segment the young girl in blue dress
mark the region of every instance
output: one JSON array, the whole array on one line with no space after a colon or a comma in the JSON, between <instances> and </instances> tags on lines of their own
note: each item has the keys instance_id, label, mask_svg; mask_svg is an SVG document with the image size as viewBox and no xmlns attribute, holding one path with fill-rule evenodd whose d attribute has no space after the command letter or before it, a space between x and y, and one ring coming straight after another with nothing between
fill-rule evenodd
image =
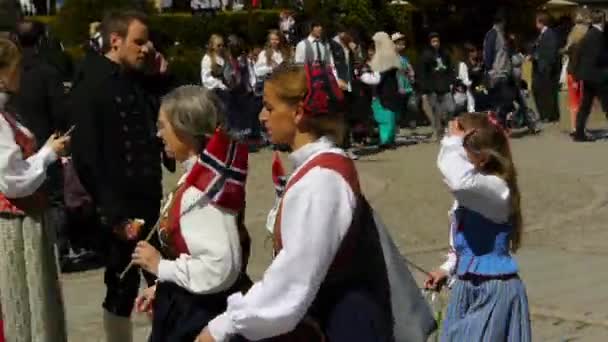
<instances>
[{"instance_id":1,"label":"young girl in blue dress","mask_svg":"<svg viewBox=\"0 0 608 342\"><path fill-rule=\"evenodd\" d=\"M449 277L453 277L451 296L441 335L441 341L510 341L525 342L531 340L530 321L525 287L518 275L518 266L511 254L519 248L521 240L522 224L519 189L507 137L502 129L486 114L467 113L450 123L448 130L449 135L442 140L438 161L438 166L446 184L456 199L451 214L450 243L452 248L447 260L438 270L433 271L425 284L427 288L439 290Z\"/></svg>"}]
</instances>

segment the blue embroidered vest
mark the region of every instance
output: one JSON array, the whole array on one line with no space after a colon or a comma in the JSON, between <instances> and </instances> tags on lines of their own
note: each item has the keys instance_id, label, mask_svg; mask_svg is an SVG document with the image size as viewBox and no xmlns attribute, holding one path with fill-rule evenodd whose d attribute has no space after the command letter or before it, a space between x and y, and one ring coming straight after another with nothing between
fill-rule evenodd
<instances>
[{"instance_id":1,"label":"blue embroidered vest","mask_svg":"<svg viewBox=\"0 0 608 342\"><path fill-rule=\"evenodd\" d=\"M454 246L458 258L456 274L460 276L470 274L484 276L496 276L516 274L518 271L518 265L511 255L509 249L509 235L514 227L509 223L496 223L486 218L478 213L468 209L460 207L453 213L455 221L458 225L454 232Z\"/></svg>"}]
</instances>

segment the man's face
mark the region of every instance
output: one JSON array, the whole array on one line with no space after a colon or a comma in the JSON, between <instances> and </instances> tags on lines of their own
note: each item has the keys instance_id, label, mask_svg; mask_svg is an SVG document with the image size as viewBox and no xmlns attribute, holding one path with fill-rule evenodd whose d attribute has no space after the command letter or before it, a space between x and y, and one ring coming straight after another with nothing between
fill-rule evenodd
<instances>
[{"instance_id":1,"label":"man's face","mask_svg":"<svg viewBox=\"0 0 608 342\"><path fill-rule=\"evenodd\" d=\"M112 46L116 48L119 60L122 66L131 69L138 70L142 70L145 66L149 48L147 44L149 40L148 31L148 27L138 20L134 20L130 23L126 37L122 38L115 34L112 35Z\"/></svg>"},{"instance_id":2,"label":"man's face","mask_svg":"<svg viewBox=\"0 0 608 342\"><path fill-rule=\"evenodd\" d=\"M430 42L431 46L435 49L439 49L440 47L440 38L438 37L433 37Z\"/></svg>"},{"instance_id":3,"label":"man's face","mask_svg":"<svg viewBox=\"0 0 608 342\"><path fill-rule=\"evenodd\" d=\"M543 30L541 29L545 26L537 19L536 22L536 26L537 30L540 30L538 31Z\"/></svg>"},{"instance_id":4,"label":"man's face","mask_svg":"<svg viewBox=\"0 0 608 342\"><path fill-rule=\"evenodd\" d=\"M323 31L323 27L319 25L318 26L314 26L312 30L311 35L316 38L321 38Z\"/></svg>"}]
</instances>

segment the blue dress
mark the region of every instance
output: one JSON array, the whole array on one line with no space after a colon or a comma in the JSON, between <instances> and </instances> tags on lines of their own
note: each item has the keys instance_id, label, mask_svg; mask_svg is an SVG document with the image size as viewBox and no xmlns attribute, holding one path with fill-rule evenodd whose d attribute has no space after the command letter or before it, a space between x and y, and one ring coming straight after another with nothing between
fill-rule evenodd
<instances>
[{"instance_id":1,"label":"blue dress","mask_svg":"<svg viewBox=\"0 0 608 342\"><path fill-rule=\"evenodd\" d=\"M518 265L509 252L509 236L513 229L512 225L496 223L469 209L460 207L455 211L453 216L456 226L453 230L453 243L457 257L456 276L458 277L453 287L442 331L441 341L448 342L502 341L523 342L531 341L531 330L527 297L525 288L518 274Z\"/></svg>"}]
</instances>

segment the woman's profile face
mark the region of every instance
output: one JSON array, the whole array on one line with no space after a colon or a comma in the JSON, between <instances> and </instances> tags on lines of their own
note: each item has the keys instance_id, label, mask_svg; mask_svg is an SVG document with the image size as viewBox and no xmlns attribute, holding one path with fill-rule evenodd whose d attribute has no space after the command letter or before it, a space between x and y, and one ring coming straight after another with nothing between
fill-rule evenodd
<instances>
[{"instance_id":1,"label":"woman's profile face","mask_svg":"<svg viewBox=\"0 0 608 342\"><path fill-rule=\"evenodd\" d=\"M196 149L195 147L188 143L184 137L176 132L173 126L169 120L166 112L161 107L157 124L157 136L162 139L165 151L168 155L174 157L179 162L186 161Z\"/></svg>"},{"instance_id":2,"label":"woman's profile face","mask_svg":"<svg viewBox=\"0 0 608 342\"><path fill-rule=\"evenodd\" d=\"M278 35L274 34L270 34L268 38L269 38L269 44L272 49L278 49L280 44L280 38Z\"/></svg>"},{"instance_id":3,"label":"woman's profile face","mask_svg":"<svg viewBox=\"0 0 608 342\"><path fill-rule=\"evenodd\" d=\"M288 144L292 146L297 129L296 118L300 105L291 105L282 100L277 94L276 87L272 82L266 82L264 89L264 105L259 116L260 121L265 127L270 140L274 144Z\"/></svg>"}]
</instances>

